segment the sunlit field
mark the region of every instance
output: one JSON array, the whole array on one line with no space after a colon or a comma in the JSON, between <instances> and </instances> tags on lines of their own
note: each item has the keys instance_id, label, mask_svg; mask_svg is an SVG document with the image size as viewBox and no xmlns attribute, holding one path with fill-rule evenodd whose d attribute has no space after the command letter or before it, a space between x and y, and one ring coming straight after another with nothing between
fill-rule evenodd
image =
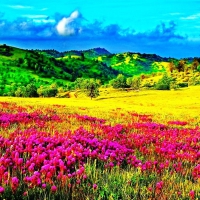
<instances>
[{"instance_id":1,"label":"sunlit field","mask_svg":"<svg viewBox=\"0 0 200 200\"><path fill-rule=\"evenodd\" d=\"M56 199L93 200L130 200L134 199L179 200L200 199L200 120L199 116L200 110L200 87L196 86L173 91L119 91L108 89L103 89L98 98L92 100L80 94L76 99L71 93L71 98L18 98L0 97L0 199L44 199L52 200Z\"/></svg>"}]
</instances>

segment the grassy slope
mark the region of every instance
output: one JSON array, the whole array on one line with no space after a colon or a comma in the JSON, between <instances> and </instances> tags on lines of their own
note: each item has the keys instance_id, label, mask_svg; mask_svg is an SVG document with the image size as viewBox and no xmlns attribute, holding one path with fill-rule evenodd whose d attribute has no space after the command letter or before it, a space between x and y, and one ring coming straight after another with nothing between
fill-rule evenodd
<instances>
[{"instance_id":1,"label":"grassy slope","mask_svg":"<svg viewBox=\"0 0 200 200\"><path fill-rule=\"evenodd\" d=\"M85 55L84 59L81 58L82 52L77 52L81 55L75 55L78 53L73 51L68 54L66 53L60 53L54 50L40 51L37 50L33 51L20 49L12 47L0 45L0 68L2 71L7 70L11 74L10 77L12 77L16 74L23 74L24 77L29 76L34 78L46 80L48 82L50 82L49 78L62 79L65 83L67 79L69 81L74 81L77 77L92 78L97 78L102 80L102 82L106 82L113 78L115 78L118 72L104 64L94 59L97 56L105 54L110 54L106 50L98 48L94 50L83 51ZM16 83L17 81L13 79L9 80L10 83L14 82ZM21 59L21 63L19 63L19 59ZM97 49L100 52L96 52Z\"/></svg>"},{"instance_id":2,"label":"grassy slope","mask_svg":"<svg viewBox=\"0 0 200 200\"><path fill-rule=\"evenodd\" d=\"M60 52L54 50L38 51L30 51L7 46L8 50L2 46L0 46L0 76L3 80L2 72L10 75L8 76L4 76L8 86L13 83L17 83L22 80L26 84L30 78L30 77L51 83L57 80L65 85L70 81L74 81L79 77L100 79L103 84L116 77L120 73L130 77L142 74L148 74L142 83L142 86L149 85L153 85L161 78L164 71L169 71L170 61L173 60L176 64L179 60L164 58L154 54L150 54L130 53L130 52L118 54L112 54L104 49L99 48L83 51L72 51L60 53ZM189 78L194 74L183 74L179 76L180 73L177 73L173 76L180 82L188 82ZM22 59L22 63L20 66L17 60ZM191 61L187 61L187 66L191 66ZM41 82L37 85L45 85L46 83ZM16 77L20 77L18 81Z\"/></svg>"},{"instance_id":3,"label":"grassy slope","mask_svg":"<svg viewBox=\"0 0 200 200\"><path fill-rule=\"evenodd\" d=\"M60 53L57 51L53 50L39 51L35 51L36 52L41 55L42 59L44 59L44 63L51 63L53 65L53 69L56 73L60 73L60 69L48 59L52 57L60 59L60 58L64 58L65 61L69 59L69 54L71 58L80 59L83 54L87 59L92 60L97 60L100 62L106 63L107 65L112 67L113 69L117 70L121 73L131 76L136 75L134 74L149 73L163 71L168 67L168 63L166 58L162 58L156 55L152 54L127 53L115 54L111 54L104 49L98 48L85 51L72 51ZM0 55L0 66L3 62L7 62L11 61L10 65L12 66L12 62L21 58L25 59L25 55L29 57L34 58L34 51L30 51L11 47L11 56L6 56ZM98 69L100 74L102 69ZM81 65L81 60L79 61ZM84 69L83 72L84 74Z\"/></svg>"},{"instance_id":4,"label":"grassy slope","mask_svg":"<svg viewBox=\"0 0 200 200\"><path fill-rule=\"evenodd\" d=\"M106 56L99 56L98 59L99 60L106 63L112 67L113 68L120 71L122 73L126 74L127 76L131 76L141 74L143 73L148 74L155 72L162 72L167 70L169 65L169 60L166 58L162 58L154 54L147 54L133 53L127 52L129 53L112 54L114 55Z\"/></svg>"},{"instance_id":5,"label":"grassy slope","mask_svg":"<svg viewBox=\"0 0 200 200\"><path fill-rule=\"evenodd\" d=\"M122 111L134 111L140 113L145 113L154 114L158 121L166 121L166 119L175 119L185 120L193 118L199 117L200 105L200 86L195 86L173 91L142 91L138 92L130 91L130 92L110 90L102 90L101 94L97 99L91 100L82 96L75 98L64 99L46 98L20 98L0 97L0 101L16 102L23 105L25 104L48 105L56 104L61 105L65 105L70 108L74 110L74 112L85 114L93 116L102 117L106 118L109 110L118 109ZM84 108L87 108L87 113L84 113Z\"/></svg>"},{"instance_id":6,"label":"grassy slope","mask_svg":"<svg viewBox=\"0 0 200 200\"><path fill-rule=\"evenodd\" d=\"M41 65L43 68L43 66L47 66L51 64L52 71L52 75L53 77L54 73L59 74L62 70L52 62L51 61L49 57L41 55L35 51L31 51L8 46L4 48L3 46L0 46L0 68L10 74L10 83L14 82L18 82L13 78L13 79L11 78L15 76L13 75L19 74L24 77L30 77L43 80L44 81L50 82L52 80L48 79L51 77L45 77L45 72L40 73L36 71L35 67L34 69L35 64ZM27 65L26 60L27 58L32 60L31 61L32 66L31 67L25 66ZM5 50L6 48L9 53L8 55L4 55L3 52L7 50ZM24 61L20 66L18 60L19 60L20 59L24 60Z\"/></svg>"}]
</instances>

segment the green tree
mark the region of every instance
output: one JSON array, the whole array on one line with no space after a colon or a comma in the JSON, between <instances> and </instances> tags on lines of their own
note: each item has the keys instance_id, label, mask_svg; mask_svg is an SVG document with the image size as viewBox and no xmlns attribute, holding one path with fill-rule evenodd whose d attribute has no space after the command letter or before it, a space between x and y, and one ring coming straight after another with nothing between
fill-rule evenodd
<instances>
[{"instance_id":1,"label":"green tree","mask_svg":"<svg viewBox=\"0 0 200 200\"><path fill-rule=\"evenodd\" d=\"M20 88L19 86L15 92L15 96L18 97L24 97L25 96L26 88L24 86L20 86Z\"/></svg>"},{"instance_id":2,"label":"green tree","mask_svg":"<svg viewBox=\"0 0 200 200\"><path fill-rule=\"evenodd\" d=\"M74 83L75 87L75 89L83 89L84 88L84 84L85 80L84 78L77 78Z\"/></svg>"},{"instance_id":3,"label":"green tree","mask_svg":"<svg viewBox=\"0 0 200 200\"><path fill-rule=\"evenodd\" d=\"M141 83L141 79L140 76L135 76L133 77L129 78L131 77L127 78L126 83L127 85L135 90L139 90L140 88Z\"/></svg>"},{"instance_id":4,"label":"green tree","mask_svg":"<svg viewBox=\"0 0 200 200\"><path fill-rule=\"evenodd\" d=\"M91 79L77 78L75 82L75 88L86 94L86 95L92 99L93 98L97 98L95 97L99 96L99 90L100 84L99 80Z\"/></svg>"},{"instance_id":5,"label":"green tree","mask_svg":"<svg viewBox=\"0 0 200 200\"><path fill-rule=\"evenodd\" d=\"M58 91L58 89L52 85L50 86L42 86L42 85L37 89L37 93L39 96L46 97L55 97L57 95Z\"/></svg>"},{"instance_id":6,"label":"green tree","mask_svg":"<svg viewBox=\"0 0 200 200\"><path fill-rule=\"evenodd\" d=\"M126 83L128 87L132 87L133 79L133 77L129 77L126 79Z\"/></svg>"},{"instance_id":7,"label":"green tree","mask_svg":"<svg viewBox=\"0 0 200 200\"><path fill-rule=\"evenodd\" d=\"M95 98L99 96L99 89L100 85L98 83L95 79L90 79L86 81L85 80L84 87L84 91L86 95L92 99L93 98Z\"/></svg>"},{"instance_id":8,"label":"green tree","mask_svg":"<svg viewBox=\"0 0 200 200\"><path fill-rule=\"evenodd\" d=\"M27 85L26 88L26 96L29 97L38 97L37 90L36 86L33 84L31 83Z\"/></svg>"},{"instance_id":9,"label":"green tree","mask_svg":"<svg viewBox=\"0 0 200 200\"><path fill-rule=\"evenodd\" d=\"M126 77L124 75L120 74L119 74L116 79L111 80L110 84L114 87L112 88L126 88L127 86Z\"/></svg>"},{"instance_id":10,"label":"green tree","mask_svg":"<svg viewBox=\"0 0 200 200\"><path fill-rule=\"evenodd\" d=\"M163 77L157 82L156 87L157 90L170 90L170 84L172 80L171 77L168 76L167 73L164 73Z\"/></svg>"}]
</instances>

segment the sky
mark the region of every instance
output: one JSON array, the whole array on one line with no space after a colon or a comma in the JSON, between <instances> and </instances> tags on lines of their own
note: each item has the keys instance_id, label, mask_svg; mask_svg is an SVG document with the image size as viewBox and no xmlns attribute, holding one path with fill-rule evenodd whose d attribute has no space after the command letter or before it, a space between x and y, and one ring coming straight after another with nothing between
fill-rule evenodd
<instances>
[{"instance_id":1,"label":"sky","mask_svg":"<svg viewBox=\"0 0 200 200\"><path fill-rule=\"evenodd\" d=\"M133 0L50 0L29 0L25 1L17 0L0 0L0 44L5 44L27 49L54 49L59 51L76 50L84 50L99 47L104 48L112 53L129 52L133 52L157 54L161 56L181 58L190 57L200 57L200 0L141 0L137 1Z\"/></svg>"}]
</instances>

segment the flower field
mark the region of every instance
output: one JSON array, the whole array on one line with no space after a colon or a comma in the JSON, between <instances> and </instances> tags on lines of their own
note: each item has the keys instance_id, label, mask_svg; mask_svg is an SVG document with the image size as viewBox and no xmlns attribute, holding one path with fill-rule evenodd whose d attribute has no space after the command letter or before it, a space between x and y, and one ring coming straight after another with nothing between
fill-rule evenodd
<instances>
[{"instance_id":1,"label":"flower field","mask_svg":"<svg viewBox=\"0 0 200 200\"><path fill-rule=\"evenodd\" d=\"M90 200L105 199L112 200L121 199L125 200L140 199L173 200L184 199L200 199L200 130L198 119L176 120L172 118L156 117L152 114L140 114L133 111L126 111L120 108L115 108L92 114L88 107L78 107L74 109L64 105L46 105L22 104L0 101L0 199L10 200L15 199L61 199Z\"/></svg>"}]
</instances>

